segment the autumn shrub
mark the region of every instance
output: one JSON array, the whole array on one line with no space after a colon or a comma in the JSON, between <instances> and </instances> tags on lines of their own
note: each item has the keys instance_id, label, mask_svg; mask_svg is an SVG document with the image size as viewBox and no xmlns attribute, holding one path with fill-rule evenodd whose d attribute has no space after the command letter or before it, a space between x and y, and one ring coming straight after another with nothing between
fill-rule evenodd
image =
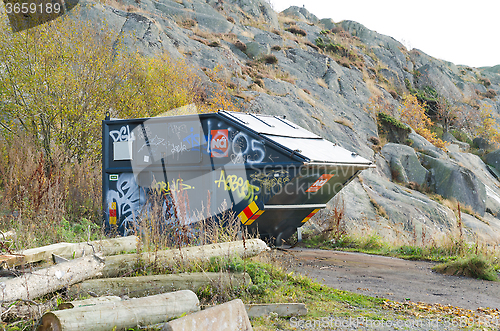
<instances>
[{"instance_id":1,"label":"autumn shrub","mask_svg":"<svg viewBox=\"0 0 500 331\"><path fill-rule=\"evenodd\" d=\"M292 25L287 28L284 30L290 32L297 35L306 36L307 34L307 32L303 29L299 27L296 25Z\"/></svg>"},{"instance_id":2,"label":"autumn shrub","mask_svg":"<svg viewBox=\"0 0 500 331\"><path fill-rule=\"evenodd\" d=\"M431 132L430 128L433 124L430 118L426 115L425 108L425 104L418 101L416 96L409 94L403 97L403 101L400 107L401 116L401 120L408 124L411 127L420 135L433 144L437 147L441 148L445 148L445 143L440 139L436 137L436 133Z\"/></svg>"},{"instance_id":3,"label":"autumn shrub","mask_svg":"<svg viewBox=\"0 0 500 331\"><path fill-rule=\"evenodd\" d=\"M267 54L269 55L264 55L261 59L261 61L267 64L276 64L278 63L278 59L275 55L271 54Z\"/></svg>"}]
</instances>

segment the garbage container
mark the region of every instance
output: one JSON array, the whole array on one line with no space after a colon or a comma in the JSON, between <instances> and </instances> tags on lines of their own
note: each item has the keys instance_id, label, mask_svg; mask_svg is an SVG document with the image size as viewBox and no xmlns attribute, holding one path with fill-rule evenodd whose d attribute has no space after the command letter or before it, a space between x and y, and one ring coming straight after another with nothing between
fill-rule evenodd
<instances>
[{"instance_id":1,"label":"garbage container","mask_svg":"<svg viewBox=\"0 0 500 331\"><path fill-rule=\"evenodd\" d=\"M103 121L103 205L106 228L116 230L125 235L135 230L138 217L147 206L148 196L153 190L162 192L166 197L182 191L190 207L185 209L187 222L198 222L202 213L207 217L216 217L228 209L250 231L258 231L261 236L279 243L290 236L307 221L363 170L374 166L371 162L289 121L283 116L273 116L223 111L217 113L135 119L107 119Z\"/></svg>"}]
</instances>

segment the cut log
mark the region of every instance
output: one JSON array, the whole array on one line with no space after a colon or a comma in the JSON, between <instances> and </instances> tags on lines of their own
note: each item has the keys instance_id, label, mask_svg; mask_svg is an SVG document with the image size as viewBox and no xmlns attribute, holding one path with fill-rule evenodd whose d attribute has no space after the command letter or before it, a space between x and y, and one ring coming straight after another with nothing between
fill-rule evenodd
<instances>
[{"instance_id":1,"label":"cut log","mask_svg":"<svg viewBox=\"0 0 500 331\"><path fill-rule=\"evenodd\" d=\"M12 266L22 264L24 260L24 256L23 255L3 254L4 255L0 255L0 265L5 266L3 265Z\"/></svg>"},{"instance_id":2,"label":"cut log","mask_svg":"<svg viewBox=\"0 0 500 331\"><path fill-rule=\"evenodd\" d=\"M208 261L213 257L226 257L239 256L243 258L249 257L257 255L266 250L269 250L265 242L259 239L252 239L244 241L238 241L200 246L190 247L138 254L125 254L106 257L106 264L103 273L103 277L107 278L120 276L133 271L136 264L151 265L155 263L163 265L170 263L184 262L188 262L197 260L202 261Z\"/></svg>"},{"instance_id":3,"label":"cut log","mask_svg":"<svg viewBox=\"0 0 500 331\"><path fill-rule=\"evenodd\" d=\"M101 259L94 256L88 256L63 263L29 273L25 273L20 276L6 281L0 284L0 302L8 302L21 299L26 300L33 299L85 280L98 276L101 272L104 266Z\"/></svg>"},{"instance_id":4,"label":"cut log","mask_svg":"<svg viewBox=\"0 0 500 331\"><path fill-rule=\"evenodd\" d=\"M70 309L84 307L93 306L107 303L120 301L122 300L120 297L116 296L101 296L103 297L88 298L90 299L81 300L77 300L69 302L65 302L58 305L58 310Z\"/></svg>"},{"instance_id":5,"label":"cut log","mask_svg":"<svg viewBox=\"0 0 500 331\"><path fill-rule=\"evenodd\" d=\"M253 331L252 327L246 312L245 307L241 299L236 299L229 302L211 307L199 312L185 316L170 322L164 325L161 331L185 331L189 330L218 331Z\"/></svg>"},{"instance_id":6,"label":"cut log","mask_svg":"<svg viewBox=\"0 0 500 331\"><path fill-rule=\"evenodd\" d=\"M42 261L50 261L52 258L52 254L54 254L67 259L72 259L84 256L85 255L91 255L94 253L92 246L94 247L96 253L100 253L104 255L113 255L125 252L130 252L136 250L138 238L135 236L130 236L126 237L123 237L90 242L91 246L87 242L77 243L59 243L41 247L25 250L19 253L25 256L21 263L30 263ZM17 261L15 265L20 265Z\"/></svg>"},{"instance_id":7,"label":"cut log","mask_svg":"<svg viewBox=\"0 0 500 331\"><path fill-rule=\"evenodd\" d=\"M106 331L116 329L124 329L150 325L166 322L173 318L181 316L185 313L199 311L199 302L196 294L191 291L181 291L134 299L125 300L92 306L83 307L50 312L45 314L42 318L38 331L71 331L75 330L98 331Z\"/></svg>"},{"instance_id":8,"label":"cut log","mask_svg":"<svg viewBox=\"0 0 500 331\"><path fill-rule=\"evenodd\" d=\"M101 279L92 279L73 285L68 290L69 297L78 297L82 295L88 295L89 290L98 295L109 295L134 297L134 298L179 290L189 290L196 291L203 286L212 285L223 289L242 286L247 286L251 284L250 276L246 273L191 273L162 275L131 277L125 277Z\"/></svg>"}]
</instances>

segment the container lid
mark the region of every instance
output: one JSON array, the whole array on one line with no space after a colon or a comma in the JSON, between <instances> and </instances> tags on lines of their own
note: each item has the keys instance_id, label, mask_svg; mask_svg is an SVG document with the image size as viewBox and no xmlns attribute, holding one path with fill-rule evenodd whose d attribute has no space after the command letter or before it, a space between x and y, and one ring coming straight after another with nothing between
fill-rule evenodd
<instances>
[{"instance_id":1,"label":"container lid","mask_svg":"<svg viewBox=\"0 0 500 331\"><path fill-rule=\"evenodd\" d=\"M360 164L371 165L372 162L333 143L324 139L317 135L287 120L284 117L278 116L221 111L219 113L238 123L247 127L260 135L269 139L303 157L309 162L315 162L341 164Z\"/></svg>"}]
</instances>

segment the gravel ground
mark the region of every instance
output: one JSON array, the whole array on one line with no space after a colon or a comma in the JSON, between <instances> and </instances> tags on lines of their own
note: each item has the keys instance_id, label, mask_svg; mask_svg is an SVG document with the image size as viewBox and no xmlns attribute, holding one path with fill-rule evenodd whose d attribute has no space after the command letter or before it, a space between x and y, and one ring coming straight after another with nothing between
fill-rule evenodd
<instances>
[{"instance_id":1,"label":"gravel ground","mask_svg":"<svg viewBox=\"0 0 500 331\"><path fill-rule=\"evenodd\" d=\"M432 271L433 262L411 261L395 258L358 253L314 249L294 248L282 250L283 260L287 260L287 269L307 276L331 287L371 296L386 298L400 303L388 303L393 311L404 310L407 306L423 312L416 317L399 320L388 317L389 321L375 320L359 320L346 317L334 317L322 320L290 320L298 330L414 330L418 331L431 330L457 330L462 329L483 330L486 325L488 330L500 330L500 317L496 309L500 308L500 282L493 282L454 276L447 276ZM474 316L474 323L467 326L468 316ZM445 317L445 313L458 316L454 318ZM431 317L425 316L428 311Z\"/></svg>"}]
</instances>

